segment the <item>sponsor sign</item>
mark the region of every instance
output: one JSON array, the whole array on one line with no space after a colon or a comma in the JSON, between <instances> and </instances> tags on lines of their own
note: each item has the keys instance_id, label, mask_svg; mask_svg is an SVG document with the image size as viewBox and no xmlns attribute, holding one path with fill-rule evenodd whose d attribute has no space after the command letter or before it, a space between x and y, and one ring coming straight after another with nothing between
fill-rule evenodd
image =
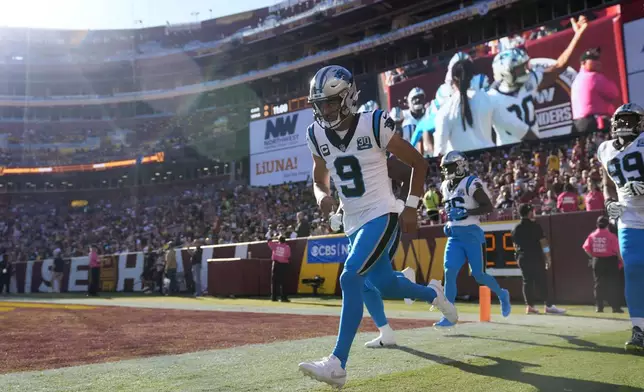
<instances>
[{"instance_id":1,"label":"sponsor sign","mask_svg":"<svg viewBox=\"0 0 644 392\"><path fill-rule=\"evenodd\" d=\"M249 129L250 147L251 186L260 186L277 185L289 182L306 181L312 171L312 158L306 142L306 133L308 128L313 122L313 109L307 109L259 120L250 123Z\"/></svg>"},{"instance_id":2,"label":"sponsor sign","mask_svg":"<svg viewBox=\"0 0 644 392\"><path fill-rule=\"evenodd\" d=\"M344 263L349 252L349 241L347 237L343 236L342 237L311 239L308 240L307 262L310 264L323 263Z\"/></svg>"},{"instance_id":3,"label":"sponsor sign","mask_svg":"<svg viewBox=\"0 0 644 392\"><path fill-rule=\"evenodd\" d=\"M123 292L142 291L141 273L143 273L144 257L143 252L101 256L100 291L109 292ZM52 291L53 265L53 259L46 259L42 261L30 261L13 264L14 273L10 279L10 293L46 293ZM89 283L89 257L84 256L65 260L61 292L87 292ZM189 254L177 249L177 276L181 278L180 290L186 290L186 280L192 276L190 271L191 265ZM208 279L208 260L213 254L213 247L203 247L202 266L201 275L202 289L207 291Z\"/></svg>"},{"instance_id":4,"label":"sponsor sign","mask_svg":"<svg viewBox=\"0 0 644 392\"><path fill-rule=\"evenodd\" d=\"M572 110L570 94L573 80L577 75L577 71L569 66L565 71L560 74L557 82L553 85L537 91L535 95L535 111L539 128L539 137L542 138L565 135L571 133L572 125ZM543 71L555 64L557 60L550 58L535 58L530 60L530 67L536 70Z\"/></svg>"},{"instance_id":5,"label":"sponsor sign","mask_svg":"<svg viewBox=\"0 0 644 392\"><path fill-rule=\"evenodd\" d=\"M306 145L297 147L293 149L276 151L260 154L251 155L250 160L250 180L251 186L262 186L277 185L290 182L294 182L307 181L311 175L313 164L311 153Z\"/></svg>"},{"instance_id":6,"label":"sponsor sign","mask_svg":"<svg viewBox=\"0 0 644 392\"><path fill-rule=\"evenodd\" d=\"M626 66L628 77L629 97L630 101L644 106L644 93L641 87L644 80L644 18L624 24L624 51L626 59Z\"/></svg>"}]
</instances>

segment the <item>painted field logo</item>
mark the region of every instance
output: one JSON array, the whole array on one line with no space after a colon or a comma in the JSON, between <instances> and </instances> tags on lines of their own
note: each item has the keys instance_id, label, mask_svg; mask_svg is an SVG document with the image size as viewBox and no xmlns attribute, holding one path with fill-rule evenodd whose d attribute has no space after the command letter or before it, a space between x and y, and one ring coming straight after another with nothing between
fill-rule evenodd
<instances>
[{"instance_id":1,"label":"painted field logo","mask_svg":"<svg viewBox=\"0 0 644 392\"><path fill-rule=\"evenodd\" d=\"M535 109L537 120L539 127L539 137L542 138L565 135L571 133L572 127L572 111L570 93L572 83L577 74L573 68L569 67L560 75L554 84L538 91L535 95ZM556 60L548 58L535 58L530 60L530 68L542 71L555 64Z\"/></svg>"}]
</instances>

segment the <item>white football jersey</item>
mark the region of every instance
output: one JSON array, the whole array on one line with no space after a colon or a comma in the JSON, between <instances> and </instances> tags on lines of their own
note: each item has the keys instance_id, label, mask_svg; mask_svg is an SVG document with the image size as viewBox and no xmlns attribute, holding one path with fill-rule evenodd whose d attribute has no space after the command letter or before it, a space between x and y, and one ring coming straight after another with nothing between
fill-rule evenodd
<instances>
[{"instance_id":1,"label":"white football jersey","mask_svg":"<svg viewBox=\"0 0 644 392\"><path fill-rule=\"evenodd\" d=\"M388 176L386 148L395 132L395 124L386 112L379 110L357 114L354 122L347 131L341 133L325 130L316 123L311 124L307 131L307 140L309 148L313 154L324 159L333 181L339 192L344 212L343 224L346 234L350 235L366 223L387 213L400 212L392 188L392 182Z\"/></svg>"},{"instance_id":2,"label":"white football jersey","mask_svg":"<svg viewBox=\"0 0 644 392\"><path fill-rule=\"evenodd\" d=\"M615 148L613 140L609 140L602 143L598 148L597 157L617 188L618 200L625 208L623 213L618 223L619 228L631 228L644 229L644 196L626 196L621 189L627 181L644 181L644 134L640 134L635 140L621 151Z\"/></svg>"},{"instance_id":3,"label":"white football jersey","mask_svg":"<svg viewBox=\"0 0 644 392\"><path fill-rule=\"evenodd\" d=\"M427 108L423 116L416 118L414 117L409 109L405 109L402 113L403 113L403 121L402 125L403 131L403 139L407 141L411 141L413 134L418 123L427 115L428 111Z\"/></svg>"},{"instance_id":4,"label":"white football jersey","mask_svg":"<svg viewBox=\"0 0 644 392\"><path fill-rule=\"evenodd\" d=\"M467 122L464 130L461 112L461 97L459 92L455 92L441 107L436 116L435 124L436 128L434 135L434 154L439 155L444 155L453 150L464 151L495 147L492 136L492 125L499 125L510 131L520 140L529 131L529 126L493 102L484 90L469 89L467 94L472 114L473 125L471 127Z\"/></svg>"},{"instance_id":5,"label":"white football jersey","mask_svg":"<svg viewBox=\"0 0 644 392\"><path fill-rule=\"evenodd\" d=\"M449 180L443 181L441 185L441 193L443 196L443 201L445 205L449 205L456 208L464 208L470 210L478 207L478 203L474 200L474 192L478 189L485 189L483 184L479 178L471 174L470 176L463 178L454 189L450 189ZM455 226L459 226L480 225L480 216L469 216L466 218L459 221L448 222L448 225Z\"/></svg>"},{"instance_id":6,"label":"white football jersey","mask_svg":"<svg viewBox=\"0 0 644 392\"><path fill-rule=\"evenodd\" d=\"M539 127L537 119L535 103L535 96L538 91L538 87L544 76L543 72L538 70L529 70L529 80L521 86L518 90L511 93L504 93L499 90L499 83L493 83L487 93L492 99L495 105L506 109L510 114L519 118L529 126L538 137L539 135ZM509 144L519 143L524 135L517 135L512 130L507 128L500 124L495 124L494 128L496 132L496 145L499 146Z\"/></svg>"}]
</instances>

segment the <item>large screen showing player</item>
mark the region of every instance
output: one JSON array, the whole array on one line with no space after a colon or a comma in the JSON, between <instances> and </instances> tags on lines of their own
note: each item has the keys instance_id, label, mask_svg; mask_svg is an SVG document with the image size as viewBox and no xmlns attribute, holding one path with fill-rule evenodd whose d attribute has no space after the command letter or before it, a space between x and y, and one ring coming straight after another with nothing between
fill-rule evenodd
<instances>
[{"instance_id":1,"label":"large screen showing player","mask_svg":"<svg viewBox=\"0 0 644 392\"><path fill-rule=\"evenodd\" d=\"M569 66L562 72L554 83L536 88L529 83L539 78L528 78L514 95L498 94L494 97L508 112L520 118L531 126L540 139L571 134L573 130L571 98L571 87L580 65L580 56L588 47L588 43L601 48L601 59L604 73L616 86L621 86L622 73L618 65L623 59L622 49L616 46L615 32L619 22L606 15L590 22L582 40L570 57ZM437 58L431 58L419 63L386 72L380 75L388 93L388 109L393 113L399 114L399 125L403 136L428 155L432 156L435 115L453 90L449 84L448 63L451 56L447 56L447 61L440 63ZM472 88L484 89L488 94L495 95L492 91L499 82L495 78L492 65L494 57L502 51L513 48L523 48L528 56L530 70L538 74L554 64L569 44L573 35L571 24L549 28L544 27L507 37L472 48L461 49L473 60L477 77L473 80ZM521 141L507 136L503 129L493 129L493 145L510 145Z\"/></svg>"},{"instance_id":2,"label":"large screen showing player","mask_svg":"<svg viewBox=\"0 0 644 392\"><path fill-rule=\"evenodd\" d=\"M313 121L313 109L307 109L250 122L249 127L250 167L250 180L251 186L262 186L277 185L285 183L305 181L310 177L312 169L312 159L306 143L306 130Z\"/></svg>"}]
</instances>

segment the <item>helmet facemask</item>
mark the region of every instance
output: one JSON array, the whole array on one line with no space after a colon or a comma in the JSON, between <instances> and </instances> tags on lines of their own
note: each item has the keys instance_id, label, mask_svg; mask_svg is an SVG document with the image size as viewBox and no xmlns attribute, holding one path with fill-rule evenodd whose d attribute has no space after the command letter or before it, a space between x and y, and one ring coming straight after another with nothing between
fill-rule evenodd
<instances>
[{"instance_id":1,"label":"helmet facemask","mask_svg":"<svg viewBox=\"0 0 644 392\"><path fill-rule=\"evenodd\" d=\"M512 85L514 86L518 85L522 85L528 81L529 77L529 63L525 61L525 63L518 65L511 70L512 79L513 81Z\"/></svg>"},{"instance_id":2,"label":"helmet facemask","mask_svg":"<svg viewBox=\"0 0 644 392\"><path fill-rule=\"evenodd\" d=\"M446 180L451 180L463 178L466 176L466 162L462 161L453 162L447 163L441 166L441 172Z\"/></svg>"},{"instance_id":3,"label":"helmet facemask","mask_svg":"<svg viewBox=\"0 0 644 392\"><path fill-rule=\"evenodd\" d=\"M618 114L611 122L611 134L613 138L618 139L621 145L625 145L633 141L640 133L642 129L642 123L644 120L639 114L626 112Z\"/></svg>"},{"instance_id":4,"label":"helmet facemask","mask_svg":"<svg viewBox=\"0 0 644 392\"><path fill-rule=\"evenodd\" d=\"M311 102L314 112L315 119L323 128L331 130L336 130L351 114L355 113L355 108L352 109L348 104L348 99L352 89L347 89L334 96L322 98ZM357 99L358 93L355 91L354 106Z\"/></svg>"},{"instance_id":5,"label":"helmet facemask","mask_svg":"<svg viewBox=\"0 0 644 392\"><path fill-rule=\"evenodd\" d=\"M414 96L410 97L409 102L410 110L414 113L420 113L424 111L425 109L425 103L426 99L424 94L419 94Z\"/></svg>"}]
</instances>

